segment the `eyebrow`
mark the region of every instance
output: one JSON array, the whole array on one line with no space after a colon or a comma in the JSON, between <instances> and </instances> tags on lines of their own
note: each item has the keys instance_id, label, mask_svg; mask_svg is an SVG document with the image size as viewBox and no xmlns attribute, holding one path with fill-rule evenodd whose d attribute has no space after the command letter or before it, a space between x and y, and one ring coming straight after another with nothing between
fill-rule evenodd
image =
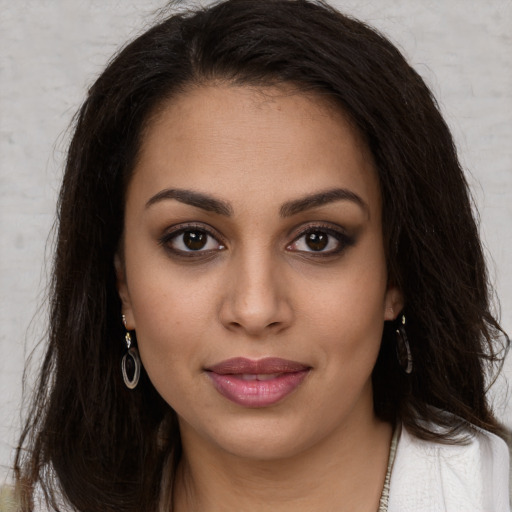
<instances>
[{"instance_id":1,"label":"eyebrow","mask_svg":"<svg viewBox=\"0 0 512 512\"><path fill-rule=\"evenodd\" d=\"M308 195L298 199L286 202L280 207L280 217L289 217L310 209L328 204L336 201L347 200L353 202L358 205L369 215L369 210L368 206L361 197L348 189L339 188L335 188ZM148 208L155 204L165 200L175 200L207 211L230 217L233 213L233 208L228 202L217 199L207 194L185 189L164 189L153 196L147 201L145 207Z\"/></svg>"},{"instance_id":2,"label":"eyebrow","mask_svg":"<svg viewBox=\"0 0 512 512\"><path fill-rule=\"evenodd\" d=\"M334 202L342 200L347 200L356 203L369 217L369 207L361 197L355 193L347 189L341 188L334 188L310 195L308 195L302 198L284 203L280 209L280 215L283 217L290 217L306 210L325 205Z\"/></svg>"},{"instance_id":3,"label":"eyebrow","mask_svg":"<svg viewBox=\"0 0 512 512\"><path fill-rule=\"evenodd\" d=\"M147 202L145 206L147 208L161 201L173 199L185 204L187 204L211 212L226 216L232 216L233 210L230 204L224 201L215 198L206 194L194 191L182 189L165 189L150 198Z\"/></svg>"}]
</instances>

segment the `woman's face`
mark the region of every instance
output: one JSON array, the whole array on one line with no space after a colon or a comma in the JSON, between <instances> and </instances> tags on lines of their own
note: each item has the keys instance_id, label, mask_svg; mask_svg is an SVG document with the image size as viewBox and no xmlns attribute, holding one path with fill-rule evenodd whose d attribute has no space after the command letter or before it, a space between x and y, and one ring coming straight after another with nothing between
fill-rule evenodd
<instances>
[{"instance_id":1,"label":"woman's face","mask_svg":"<svg viewBox=\"0 0 512 512\"><path fill-rule=\"evenodd\" d=\"M267 458L290 456L373 420L371 375L379 349L384 321L395 318L402 305L400 292L388 284L381 221L381 202L378 180L370 152L342 112L324 99L283 88L265 89L224 85L198 88L176 98L163 107L147 128L136 167L127 191L123 259L117 259L118 284L128 328L136 331L142 362L155 388L178 415L183 442L198 443L244 457Z\"/></svg>"}]
</instances>

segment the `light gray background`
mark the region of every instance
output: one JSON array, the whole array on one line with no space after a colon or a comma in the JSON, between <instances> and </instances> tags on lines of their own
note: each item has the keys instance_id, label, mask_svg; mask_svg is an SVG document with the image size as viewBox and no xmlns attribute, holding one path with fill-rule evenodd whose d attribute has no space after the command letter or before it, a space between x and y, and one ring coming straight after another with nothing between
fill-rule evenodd
<instances>
[{"instance_id":1,"label":"light gray background","mask_svg":"<svg viewBox=\"0 0 512 512\"><path fill-rule=\"evenodd\" d=\"M67 128L87 89L120 44L141 32L152 20L156 9L166 2L156 0L0 0L0 399L0 483L5 479L18 429L24 359L45 329L44 294L47 270L51 261L51 247L45 252L45 246L54 215L56 198L68 135ZM332 3L344 11L364 19L384 32L402 49L410 61L431 86L454 133L482 219L481 231L488 251L491 273L501 300L503 325L508 332L512 332L512 271L510 254L512 250L512 14L512 0L339 0ZM512 427L512 409L507 404L505 378L501 378L495 388L495 406L499 415ZM512 364L510 356L506 366L507 377L512 379Z\"/></svg>"}]
</instances>

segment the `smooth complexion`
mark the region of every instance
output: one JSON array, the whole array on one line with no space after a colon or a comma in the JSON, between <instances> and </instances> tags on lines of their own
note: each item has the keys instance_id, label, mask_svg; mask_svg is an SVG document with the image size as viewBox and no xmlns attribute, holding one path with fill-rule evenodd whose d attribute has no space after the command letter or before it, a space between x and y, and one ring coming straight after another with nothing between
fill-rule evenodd
<instances>
[{"instance_id":1,"label":"smooth complexion","mask_svg":"<svg viewBox=\"0 0 512 512\"><path fill-rule=\"evenodd\" d=\"M370 152L340 109L325 99L284 88L255 88L225 85L198 87L164 104L146 129L136 168L127 190L123 258L117 258L118 286L129 329L136 330L142 362L154 386L178 415L184 452L178 475L175 510L228 511L376 511L383 484L392 428L376 418L373 411L371 374L378 354L384 321L394 319L403 307L401 293L388 283L381 220L381 200L377 175ZM290 373L304 372L300 379L286 381L286 391L266 400L285 372L264 364L274 360L291 362ZM222 379L232 378L241 399L222 392ZM217 369L247 360L227 378ZM259 398L243 402L252 393Z\"/></svg>"}]
</instances>

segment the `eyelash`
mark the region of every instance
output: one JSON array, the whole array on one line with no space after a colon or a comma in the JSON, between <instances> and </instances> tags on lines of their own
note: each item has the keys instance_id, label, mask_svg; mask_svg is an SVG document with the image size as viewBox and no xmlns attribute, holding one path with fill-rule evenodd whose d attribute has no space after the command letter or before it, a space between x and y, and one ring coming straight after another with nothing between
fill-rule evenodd
<instances>
[{"instance_id":1,"label":"eyelash","mask_svg":"<svg viewBox=\"0 0 512 512\"><path fill-rule=\"evenodd\" d=\"M168 252L175 256L186 258L204 258L212 255L217 252L225 250L226 247L222 240L222 237L214 230L202 224L187 224L175 226L171 231L165 233L159 240L159 244ZM305 257L324 258L335 256L340 254L355 243L355 238L346 234L341 228L335 228L331 225L320 224L308 225L298 233L290 244L285 247L290 252L295 252ZM172 246L172 242L178 239L180 235L184 235L186 233L197 233L206 235L207 239L205 245L212 239L216 241L218 245L216 248L203 250L202 248L195 250L178 249ZM329 238L326 245L327 246L332 242L332 238L336 241L337 247L328 251L302 250L295 250L290 248L294 245L298 243L302 238L312 234L326 234Z\"/></svg>"},{"instance_id":2,"label":"eyelash","mask_svg":"<svg viewBox=\"0 0 512 512\"><path fill-rule=\"evenodd\" d=\"M194 258L210 256L214 253L225 249L225 245L221 242L222 238L216 231L201 224L187 224L175 226L170 232L166 232L159 240L159 244L167 251L173 255L186 258ZM185 233L200 233L205 235L210 239L214 239L220 245L217 248L204 250L191 250L177 249L171 246L172 242ZM210 241L207 239L206 244Z\"/></svg>"},{"instance_id":3,"label":"eyelash","mask_svg":"<svg viewBox=\"0 0 512 512\"><path fill-rule=\"evenodd\" d=\"M335 229L332 225L318 224L308 226L304 229L296 236L291 244L287 245L287 249L298 243L303 238L309 235L316 234L324 234L328 235L327 247L332 241L328 239L333 239L336 241L337 247L327 251L321 250L317 251L313 250L303 250L295 251L303 255L307 255L307 257L324 258L335 256L341 254L346 249L355 243L354 237L348 235L339 228Z\"/></svg>"}]
</instances>

